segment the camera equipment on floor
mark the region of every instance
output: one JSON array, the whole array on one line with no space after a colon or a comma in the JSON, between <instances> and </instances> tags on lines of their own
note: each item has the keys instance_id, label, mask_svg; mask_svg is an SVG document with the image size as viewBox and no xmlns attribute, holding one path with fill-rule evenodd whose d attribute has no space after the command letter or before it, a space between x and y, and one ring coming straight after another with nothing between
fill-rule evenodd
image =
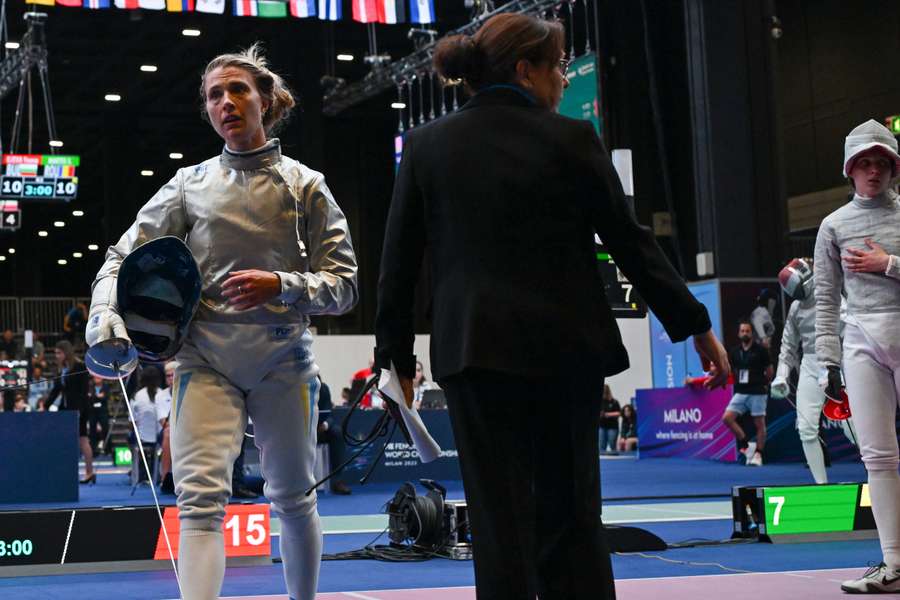
<instances>
[{"instance_id":1,"label":"camera equipment on floor","mask_svg":"<svg viewBox=\"0 0 900 600\"><path fill-rule=\"evenodd\" d=\"M471 558L471 538L468 523L466 501L446 501L446 489L433 480L423 479L419 482L429 491L423 496L417 494L414 485L409 482L403 484L385 507L389 517L389 535L392 545L410 545L414 548L453 559L463 560Z\"/></svg>"}]
</instances>

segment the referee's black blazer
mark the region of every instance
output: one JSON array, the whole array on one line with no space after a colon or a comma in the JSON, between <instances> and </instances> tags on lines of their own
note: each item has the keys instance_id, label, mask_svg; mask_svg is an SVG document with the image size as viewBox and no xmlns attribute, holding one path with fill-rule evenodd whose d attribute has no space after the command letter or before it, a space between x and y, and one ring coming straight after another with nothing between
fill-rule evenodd
<instances>
[{"instance_id":1,"label":"referee's black blazer","mask_svg":"<svg viewBox=\"0 0 900 600\"><path fill-rule=\"evenodd\" d=\"M525 94L505 86L482 91L456 112L407 133L387 223L378 289L376 365L383 367L393 361L402 375L413 376L413 295L426 245L429 250L433 309L431 368L437 381L471 367L527 376L560 375L584 368L602 378L628 368L628 357L606 298L595 255L594 232L598 233L623 273L633 283L675 342L710 329L707 309L692 296L659 247L651 231L636 222L606 150L589 122L564 117L535 105Z\"/></svg>"}]
</instances>

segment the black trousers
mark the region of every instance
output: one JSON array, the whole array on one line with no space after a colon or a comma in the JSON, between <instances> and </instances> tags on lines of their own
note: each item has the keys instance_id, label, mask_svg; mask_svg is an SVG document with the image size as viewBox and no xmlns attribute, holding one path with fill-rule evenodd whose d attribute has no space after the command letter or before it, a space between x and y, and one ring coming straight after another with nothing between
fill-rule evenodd
<instances>
[{"instance_id":1,"label":"black trousers","mask_svg":"<svg viewBox=\"0 0 900 600\"><path fill-rule=\"evenodd\" d=\"M615 599L614 580L607 541L602 528L598 450L598 421L603 382L594 377L530 379L492 372L469 370L441 381L446 394L461 466L473 542L477 600L586 600Z\"/></svg>"}]
</instances>

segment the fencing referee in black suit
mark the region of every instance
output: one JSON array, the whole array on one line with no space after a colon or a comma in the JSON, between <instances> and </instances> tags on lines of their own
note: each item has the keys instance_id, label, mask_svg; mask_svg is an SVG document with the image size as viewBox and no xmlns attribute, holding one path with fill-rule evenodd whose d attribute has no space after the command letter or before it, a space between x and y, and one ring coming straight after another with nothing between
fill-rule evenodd
<instances>
[{"instance_id":1,"label":"fencing referee in black suit","mask_svg":"<svg viewBox=\"0 0 900 600\"><path fill-rule=\"evenodd\" d=\"M440 41L433 62L444 79L461 79L474 95L459 111L407 133L386 230L378 292L376 361L379 368L394 364L410 399L415 363L413 352L413 298L424 250L429 249L433 302L432 371L446 393L459 454L473 538L478 600L578 600L616 597L609 553L601 525L597 419L604 378L628 368L628 357L606 299L595 256L594 233L598 233L625 275L636 286L675 342L693 336L698 352L718 370L710 385L723 385L729 371L726 353L712 332L705 307L694 299L647 229L635 221L609 157L590 123L559 116L556 111L565 86L564 31L561 25L518 14L500 14L487 21L474 37L456 36Z\"/></svg>"}]
</instances>

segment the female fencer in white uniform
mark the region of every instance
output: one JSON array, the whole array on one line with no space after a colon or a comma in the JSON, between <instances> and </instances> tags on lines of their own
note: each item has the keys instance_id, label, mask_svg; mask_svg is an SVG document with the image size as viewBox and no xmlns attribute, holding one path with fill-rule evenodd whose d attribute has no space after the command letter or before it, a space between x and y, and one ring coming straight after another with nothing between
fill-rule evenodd
<instances>
[{"instance_id":1,"label":"female fencer in white uniform","mask_svg":"<svg viewBox=\"0 0 900 600\"><path fill-rule=\"evenodd\" d=\"M819 379L831 399L839 396L842 371L863 461L867 469L871 502L884 561L866 572L861 578L843 582L842 590L857 593L900 592L900 455L894 419L900 397L900 231L900 203L890 184L900 171L897 140L884 126L871 119L852 130L845 141L844 175L850 179L854 189L853 200L824 218L818 233L815 252L816 288L816 354L824 370ZM847 299L843 342L839 339L841 294Z\"/></svg>"},{"instance_id":2,"label":"female fencer in white uniform","mask_svg":"<svg viewBox=\"0 0 900 600\"><path fill-rule=\"evenodd\" d=\"M828 481L823 450L819 440L819 423L826 398L818 382L820 367L815 351L815 320L816 316L815 297L815 280L812 259L798 258L791 261L779 274L779 280L785 293L795 301L790 306L783 331L776 375L770 387L770 393L773 398L786 398L789 394L789 381L792 369L798 370L798 380L795 395L797 418L797 427L805 458L816 483L823 484ZM851 423L849 419L839 422L852 443L857 444Z\"/></svg>"},{"instance_id":3,"label":"female fencer in white uniform","mask_svg":"<svg viewBox=\"0 0 900 600\"><path fill-rule=\"evenodd\" d=\"M223 513L230 494L232 464L239 452L249 414L253 421L267 498L281 523L280 543L287 589L292 600L314 600L323 543L315 496L303 493L313 484L317 418L318 369L311 351L310 314L343 314L357 301L356 262L346 221L320 174L281 154L279 140L267 137L295 103L280 77L269 69L255 46L242 53L222 55L210 61L202 77L201 90L207 119L226 144L221 155L181 170L139 211L135 222L109 251L94 286L88 340L90 344L121 335L125 325L118 316L115 294L118 266L126 255L144 242L167 235L185 240L198 264L202 280L201 302L179 354L173 395L171 444L174 476L180 514L179 569L184 600L212 600L218 597L224 577Z\"/></svg>"}]
</instances>

